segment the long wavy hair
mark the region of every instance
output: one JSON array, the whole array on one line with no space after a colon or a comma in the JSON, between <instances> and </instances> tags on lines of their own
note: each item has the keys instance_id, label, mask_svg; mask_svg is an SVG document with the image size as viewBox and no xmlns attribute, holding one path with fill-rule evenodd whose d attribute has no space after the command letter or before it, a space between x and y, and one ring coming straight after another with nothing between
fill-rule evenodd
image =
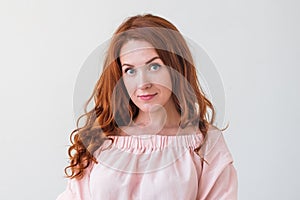
<instances>
[{"instance_id":1,"label":"long wavy hair","mask_svg":"<svg viewBox=\"0 0 300 200\"><path fill-rule=\"evenodd\" d=\"M172 80L173 93L171 97L175 103L177 111L181 114L180 126L184 128L186 125L191 124L198 126L205 138L209 125L214 123L215 117L215 111L213 105L205 96L198 81L196 71L191 53L185 40L176 27L170 22L163 18L149 14L144 15L137 15L129 18L120 25L113 35L105 57L103 70L96 84L92 94L84 106L85 113L79 117L77 121L77 128L73 130L70 136L71 145L68 150L70 163L65 169L66 178L82 178L86 169L93 162L98 163L93 154L103 143L105 139L112 139L107 136L120 135L120 127L128 125L137 117L139 110L135 104L130 99L122 80L122 71L119 57L121 47L130 40L141 40L152 44L163 63L171 68L170 72ZM94 106L91 110L87 111L87 107L93 98ZM81 127L78 125L81 118L86 117L85 124ZM207 111L211 110L211 116Z\"/></svg>"}]
</instances>

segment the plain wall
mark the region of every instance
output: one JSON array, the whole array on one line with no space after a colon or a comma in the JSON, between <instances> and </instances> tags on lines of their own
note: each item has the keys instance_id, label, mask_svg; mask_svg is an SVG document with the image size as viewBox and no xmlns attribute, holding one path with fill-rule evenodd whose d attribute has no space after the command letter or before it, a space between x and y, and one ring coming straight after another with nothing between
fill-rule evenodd
<instances>
[{"instance_id":1,"label":"plain wall","mask_svg":"<svg viewBox=\"0 0 300 200\"><path fill-rule=\"evenodd\" d=\"M226 98L226 109L225 122L229 122L230 126L225 132L225 138L234 158L234 163L238 173L239 185L239 199L245 200L260 199L300 199L299 184L300 173L299 150L300 139L298 125L300 119L299 76L300 30L299 1L281 0L273 1L261 0L243 1L239 0L217 1L135 1L131 0L117 1L56 1L20 0L20 1L0 1L0 13L1 31L0 44L1 131L1 141L0 150L1 160L0 199L26 199L30 200L55 199L66 187L63 170L67 163L67 148L69 144L69 134L75 127L73 104L73 93L76 79L82 65L93 50L108 39L119 24L128 16L145 13L153 13L166 18L175 24L181 32L203 47L213 61L222 79Z\"/></svg>"}]
</instances>

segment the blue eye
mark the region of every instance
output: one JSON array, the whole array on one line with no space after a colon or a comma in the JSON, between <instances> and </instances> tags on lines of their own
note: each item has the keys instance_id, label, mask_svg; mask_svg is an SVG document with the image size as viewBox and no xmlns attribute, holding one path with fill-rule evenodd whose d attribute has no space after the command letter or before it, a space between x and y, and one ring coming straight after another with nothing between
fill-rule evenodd
<instances>
[{"instance_id":1,"label":"blue eye","mask_svg":"<svg viewBox=\"0 0 300 200\"><path fill-rule=\"evenodd\" d=\"M131 68L127 68L126 70L125 68L125 73L129 75L134 75L135 73L135 69Z\"/></svg>"},{"instance_id":2,"label":"blue eye","mask_svg":"<svg viewBox=\"0 0 300 200\"><path fill-rule=\"evenodd\" d=\"M156 63L151 63L153 64L149 64L151 65L149 66L151 71L155 71L160 70L158 69L162 66L161 65Z\"/></svg>"}]
</instances>

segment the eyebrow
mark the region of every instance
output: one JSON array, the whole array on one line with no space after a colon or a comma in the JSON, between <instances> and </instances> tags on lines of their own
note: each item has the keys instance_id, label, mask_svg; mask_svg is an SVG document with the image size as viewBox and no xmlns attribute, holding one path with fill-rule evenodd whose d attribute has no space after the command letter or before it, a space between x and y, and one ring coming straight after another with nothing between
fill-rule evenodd
<instances>
[{"instance_id":1,"label":"eyebrow","mask_svg":"<svg viewBox=\"0 0 300 200\"><path fill-rule=\"evenodd\" d=\"M146 64L148 64L157 59L159 59L161 58L157 56L150 59L150 60L145 63ZM124 63L122 66L122 67L126 65L127 66L133 67L135 66L130 64Z\"/></svg>"}]
</instances>

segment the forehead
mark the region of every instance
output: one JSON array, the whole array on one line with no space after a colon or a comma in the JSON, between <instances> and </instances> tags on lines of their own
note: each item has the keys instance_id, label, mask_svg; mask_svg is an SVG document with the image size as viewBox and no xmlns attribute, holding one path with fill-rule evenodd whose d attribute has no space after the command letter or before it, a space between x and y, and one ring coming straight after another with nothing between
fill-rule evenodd
<instances>
[{"instance_id":1,"label":"forehead","mask_svg":"<svg viewBox=\"0 0 300 200\"><path fill-rule=\"evenodd\" d=\"M149 43L145 41L134 40L130 40L121 47L120 52L120 58L121 64L126 63L126 64L137 65L142 65L150 59L154 57L158 56L158 55L153 46Z\"/></svg>"}]
</instances>

